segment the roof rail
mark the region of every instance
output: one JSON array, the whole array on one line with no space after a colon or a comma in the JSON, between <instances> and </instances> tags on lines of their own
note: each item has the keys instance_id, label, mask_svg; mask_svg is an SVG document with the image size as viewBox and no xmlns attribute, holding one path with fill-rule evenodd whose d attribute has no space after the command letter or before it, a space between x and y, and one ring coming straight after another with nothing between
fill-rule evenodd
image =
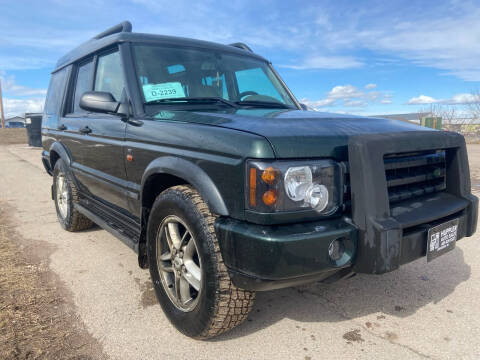
<instances>
[{"instance_id":1,"label":"roof rail","mask_svg":"<svg viewBox=\"0 0 480 360\"><path fill-rule=\"evenodd\" d=\"M243 43L239 42L236 43L229 44L229 46L231 46L239 48L253 53L252 49L250 47Z\"/></svg>"},{"instance_id":2,"label":"roof rail","mask_svg":"<svg viewBox=\"0 0 480 360\"><path fill-rule=\"evenodd\" d=\"M128 21L124 21L106 30L92 38L97 40L116 33L125 32L131 32L132 30L132 24Z\"/></svg>"}]
</instances>

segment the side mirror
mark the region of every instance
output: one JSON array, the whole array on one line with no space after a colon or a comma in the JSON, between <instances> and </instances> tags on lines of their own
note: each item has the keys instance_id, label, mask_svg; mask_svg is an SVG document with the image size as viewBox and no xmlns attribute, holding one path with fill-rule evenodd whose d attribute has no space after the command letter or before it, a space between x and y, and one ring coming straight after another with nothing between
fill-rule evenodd
<instances>
[{"instance_id":1,"label":"side mirror","mask_svg":"<svg viewBox=\"0 0 480 360\"><path fill-rule=\"evenodd\" d=\"M300 107L303 108L301 109L306 111L310 110L308 106L306 104L300 103Z\"/></svg>"},{"instance_id":2,"label":"side mirror","mask_svg":"<svg viewBox=\"0 0 480 360\"><path fill-rule=\"evenodd\" d=\"M96 91L89 91L91 92L86 92L81 96L80 103L80 108L89 111L93 112L108 113L116 113L120 105L120 103L116 101L112 94L108 92Z\"/></svg>"}]
</instances>

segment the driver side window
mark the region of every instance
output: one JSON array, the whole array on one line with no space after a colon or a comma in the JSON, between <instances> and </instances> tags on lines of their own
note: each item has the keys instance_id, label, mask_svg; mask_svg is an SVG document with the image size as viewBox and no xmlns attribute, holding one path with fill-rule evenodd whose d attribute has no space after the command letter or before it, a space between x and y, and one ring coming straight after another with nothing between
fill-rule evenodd
<instances>
[{"instance_id":1,"label":"driver side window","mask_svg":"<svg viewBox=\"0 0 480 360\"><path fill-rule=\"evenodd\" d=\"M120 101L121 96L124 88L124 81L122 65L120 55L118 51L115 52L99 56L97 62L97 67L94 90L108 92L112 94L116 101Z\"/></svg>"},{"instance_id":2,"label":"driver side window","mask_svg":"<svg viewBox=\"0 0 480 360\"><path fill-rule=\"evenodd\" d=\"M260 67L243 70L237 71L236 70L235 74L238 86L238 90L239 94L249 91L253 90L260 95L264 95L272 97L279 100L280 102L284 102L281 96L275 88L265 73Z\"/></svg>"}]
</instances>

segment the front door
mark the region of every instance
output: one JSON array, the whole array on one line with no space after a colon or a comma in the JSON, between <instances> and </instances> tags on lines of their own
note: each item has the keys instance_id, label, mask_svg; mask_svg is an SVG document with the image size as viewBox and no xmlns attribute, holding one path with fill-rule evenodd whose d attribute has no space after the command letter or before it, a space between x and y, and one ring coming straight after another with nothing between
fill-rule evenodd
<instances>
[{"instance_id":1,"label":"front door","mask_svg":"<svg viewBox=\"0 0 480 360\"><path fill-rule=\"evenodd\" d=\"M126 124L118 116L114 115L86 112L78 106L81 95L86 91L94 90L110 92L119 101L124 88L123 74L119 52L117 48L107 53L101 54L94 58L90 78L90 86L76 90L73 99L73 114L67 116L76 120L78 135L72 140L77 142L71 146L79 148L78 162L73 165L75 176L91 196L116 207L127 210L126 176L124 160L124 148Z\"/></svg>"}]
</instances>

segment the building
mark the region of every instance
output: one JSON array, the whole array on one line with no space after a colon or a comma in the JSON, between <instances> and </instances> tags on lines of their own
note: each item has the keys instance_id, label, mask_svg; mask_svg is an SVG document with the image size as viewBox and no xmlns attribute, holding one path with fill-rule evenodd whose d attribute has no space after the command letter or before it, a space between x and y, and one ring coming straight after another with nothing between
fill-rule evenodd
<instances>
[{"instance_id":1,"label":"building","mask_svg":"<svg viewBox=\"0 0 480 360\"><path fill-rule=\"evenodd\" d=\"M24 128L25 126L25 120L23 117L17 116L13 116L15 117L12 117L5 119L5 124L6 128Z\"/></svg>"}]
</instances>

